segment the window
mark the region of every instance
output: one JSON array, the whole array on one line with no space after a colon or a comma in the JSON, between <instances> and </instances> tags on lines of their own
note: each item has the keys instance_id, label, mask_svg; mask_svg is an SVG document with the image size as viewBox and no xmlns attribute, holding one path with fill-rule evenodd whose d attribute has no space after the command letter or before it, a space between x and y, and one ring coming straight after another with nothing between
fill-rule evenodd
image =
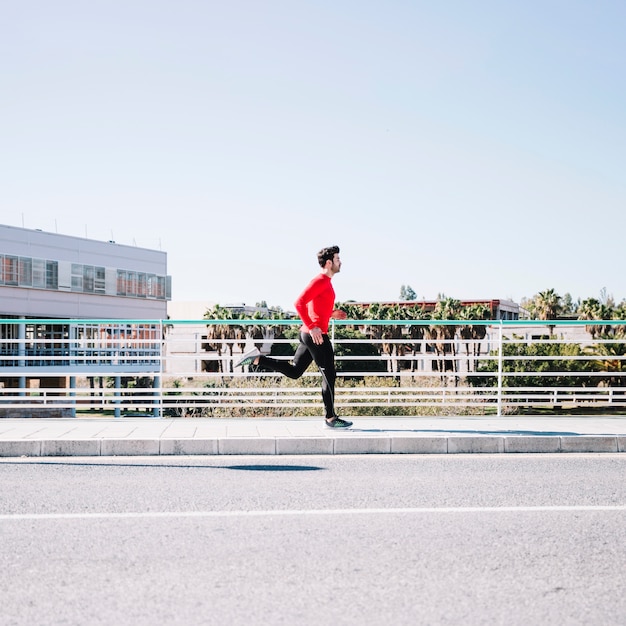
<instances>
[{"instance_id":1,"label":"window","mask_svg":"<svg viewBox=\"0 0 626 626\"><path fill-rule=\"evenodd\" d=\"M83 292L83 269L82 265L78 264L72 264L71 269L71 290L74 292Z\"/></svg>"},{"instance_id":2,"label":"window","mask_svg":"<svg viewBox=\"0 0 626 626\"><path fill-rule=\"evenodd\" d=\"M0 285L28 287L58 291L59 275L59 262L37 258L0 254ZM163 300L171 298L171 277L118 269L116 295L129 297L152 298ZM70 263L71 292L85 293L106 294L107 290L106 268L102 266L85 265L78 263Z\"/></svg>"},{"instance_id":3,"label":"window","mask_svg":"<svg viewBox=\"0 0 626 626\"><path fill-rule=\"evenodd\" d=\"M2 260L3 276L3 281L5 285L18 285L18 257L10 255L4 255Z\"/></svg>"},{"instance_id":4,"label":"window","mask_svg":"<svg viewBox=\"0 0 626 626\"><path fill-rule=\"evenodd\" d=\"M19 286L30 287L32 286L32 259L28 257L19 257Z\"/></svg>"},{"instance_id":5,"label":"window","mask_svg":"<svg viewBox=\"0 0 626 626\"><path fill-rule=\"evenodd\" d=\"M117 295L120 296L163 299L167 299L169 286L168 277L154 275L123 270L117 270ZM96 287L98 283L98 270L101 269L103 290L104 288L104 268L96 268Z\"/></svg>"},{"instance_id":6,"label":"window","mask_svg":"<svg viewBox=\"0 0 626 626\"><path fill-rule=\"evenodd\" d=\"M157 276L153 274L147 274L147 296L150 298L163 299L165 294L164 283L164 277Z\"/></svg>"},{"instance_id":7,"label":"window","mask_svg":"<svg viewBox=\"0 0 626 626\"><path fill-rule=\"evenodd\" d=\"M106 290L105 269L104 267L94 267L95 274L94 281L94 292L100 294L104 294Z\"/></svg>"},{"instance_id":8,"label":"window","mask_svg":"<svg viewBox=\"0 0 626 626\"><path fill-rule=\"evenodd\" d=\"M117 295L122 296L126 296L126 272L123 270L117 270Z\"/></svg>"},{"instance_id":9,"label":"window","mask_svg":"<svg viewBox=\"0 0 626 626\"><path fill-rule=\"evenodd\" d=\"M97 267L89 265L76 264L72 264L72 291L87 293L105 293L105 271L104 267Z\"/></svg>"},{"instance_id":10,"label":"window","mask_svg":"<svg viewBox=\"0 0 626 626\"><path fill-rule=\"evenodd\" d=\"M58 261L46 261L46 288L53 290L58 290Z\"/></svg>"},{"instance_id":11,"label":"window","mask_svg":"<svg viewBox=\"0 0 626 626\"><path fill-rule=\"evenodd\" d=\"M161 299L165 299L165 278L161 276L156 276L154 283L154 290L153 294L155 298Z\"/></svg>"},{"instance_id":12,"label":"window","mask_svg":"<svg viewBox=\"0 0 626 626\"><path fill-rule=\"evenodd\" d=\"M147 278L145 273L137 273L137 296L140 297L145 298L147 294Z\"/></svg>"},{"instance_id":13,"label":"window","mask_svg":"<svg viewBox=\"0 0 626 626\"><path fill-rule=\"evenodd\" d=\"M9 255L0 255L0 283L9 286L31 287L45 289L58 290L58 261L48 261L41 259L35 259L28 257L20 257Z\"/></svg>"},{"instance_id":14,"label":"window","mask_svg":"<svg viewBox=\"0 0 626 626\"><path fill-rule=\"evenodd\" d=\"M32 286L36 288L45 288L46 284L46 262L42 259L32 259Z\"/></svg>"},{"instance_id":15,"label":"window","mask_svg":"<svg viewBox=\"0 0 626 626\"><path fill-rule=\"evenodd\" d=\"M127 295L132 296L137 296L137 273L129 271L127 274Z\"/></svg>"},{"instance_id":16,"label":"window","mask_svg":"<svg viewBox=\"0 0 626 626\"><path fill-rule=\"evenodd\" d=\"M93 266L89 266L85 265L83 268L83 292L88 293L94 293L95 268Z\"/></svg>"}]
</instances>

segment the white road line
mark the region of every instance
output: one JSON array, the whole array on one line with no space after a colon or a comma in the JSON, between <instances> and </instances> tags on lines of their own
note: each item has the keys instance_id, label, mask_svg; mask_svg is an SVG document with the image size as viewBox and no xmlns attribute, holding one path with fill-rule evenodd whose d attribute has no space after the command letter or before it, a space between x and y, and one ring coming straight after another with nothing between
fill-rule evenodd
<instances>
[{"instance_id":1,"label":"white road line","mask_svg":"<svg viewBox=\"0 0 626 626\"><path fill-rule=\"evenodd\" d=\"M316 516L384 515L411 514L498 513L552 512L626 512L626 505L600 505L596 506L573 505L569 506L514 506L492 507L440 507L406 508L336 509L291 510L259 510L158 512L78 513L52 513L0 514L0 521L41 520L79 520L102 519L149 519L172 518L210 518Z\"/></svg>"}]
</instances>

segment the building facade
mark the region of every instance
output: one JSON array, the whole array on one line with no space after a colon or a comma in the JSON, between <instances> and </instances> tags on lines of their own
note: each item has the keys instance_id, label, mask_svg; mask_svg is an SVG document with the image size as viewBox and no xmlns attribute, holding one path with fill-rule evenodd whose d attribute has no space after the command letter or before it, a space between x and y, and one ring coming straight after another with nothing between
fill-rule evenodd
<instances>
[{"instance_id":1,"label":"building facade","mask_svg":"<svg viewBox=\"0 0 626 626\"><path fill-rule=\"evenodd\" d=\"M21 316L42 318L157 319L165 318L167 313L167 301L171 299L171 280L167 273L167 256L164 252L106 242L0 225L0 316Z\"/></svg>"},{"instance_id":2,"label":"building facade","mask_svg":"<svg viewBox=\"0 0 626 626\"><path fill-rule=\"evenodd\" d=\"M159 354L162 328L156 321L167 318L167 303L171 298L171 279L167 272L166 252L34 230L0 225L0 388L31 388L34 382L43 387L64 387L73 375L80 374L153 371Z\"/></svg>"}]
</instances>

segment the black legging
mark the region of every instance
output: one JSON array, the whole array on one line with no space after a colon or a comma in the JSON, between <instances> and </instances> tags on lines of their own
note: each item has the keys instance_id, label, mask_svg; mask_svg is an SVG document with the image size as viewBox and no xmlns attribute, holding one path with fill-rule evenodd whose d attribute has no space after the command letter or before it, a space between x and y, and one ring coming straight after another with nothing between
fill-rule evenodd
<instances>
[{"instance_id":1,"label":"black legging","mask_svg":"<svg viewBox=\"0 0 626 626\"><path fill-rule=\"evenodd\" d=\"M261 368L277 371L293 379L300 378L314 360L322 375L322 396L326 414L326 420L335 417L334 406L334 394L336 375L333 347L327 334L323 334L323 342L320 346L313 342L309 333L300 332L300 343L294 355L292 363L263 356L260 356L258 364Z\"/></svg>"}]
</instances>

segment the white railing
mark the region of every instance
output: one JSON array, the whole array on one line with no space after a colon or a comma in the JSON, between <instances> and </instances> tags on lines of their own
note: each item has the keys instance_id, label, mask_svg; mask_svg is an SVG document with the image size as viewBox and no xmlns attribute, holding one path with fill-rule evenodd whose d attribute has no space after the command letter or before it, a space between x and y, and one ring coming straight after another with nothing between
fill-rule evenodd
<instances>
[{"instance_id":1,"label":"white railing","mask_svg":"<svg viewBox=\"0 0 626 626\"><path fill-rule=\"evenodd\" d=\"M278 358L289 359L297 342L298 320L28 320L0 319L0 416L102 415L196 416L317 415L322 410L319 373L312 366L299 381L291 381L274 373L233 367L243 351L254 345ZM626 321L569 322L430 320L348 320L334 322L331 329L338 371L335 404L343 414L392 414L413 415L443 413L503 413L544 408L619 409L626 406Z\"/></svg>"}]
</instances>

